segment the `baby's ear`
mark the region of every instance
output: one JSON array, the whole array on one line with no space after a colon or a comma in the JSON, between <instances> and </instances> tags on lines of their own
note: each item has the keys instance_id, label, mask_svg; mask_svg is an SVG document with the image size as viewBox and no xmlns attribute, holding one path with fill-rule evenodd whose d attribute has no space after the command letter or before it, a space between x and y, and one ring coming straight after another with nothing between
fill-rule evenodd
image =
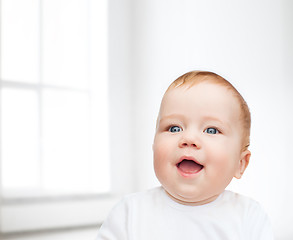
<instances>
[{"instance_id":1,"label":"baby's ear","mask_svg":"<svg viewBox=\"0 0 293 240\"><path fill-rule=\"evenodd\" d=\"M251 154L252 153L248 150L246 150L242 152L240 156L240 161L237 163L239 164L234 176L235 178L239 179L241 178L249 163L250 158Z\"/></svg>"}]
</instances>

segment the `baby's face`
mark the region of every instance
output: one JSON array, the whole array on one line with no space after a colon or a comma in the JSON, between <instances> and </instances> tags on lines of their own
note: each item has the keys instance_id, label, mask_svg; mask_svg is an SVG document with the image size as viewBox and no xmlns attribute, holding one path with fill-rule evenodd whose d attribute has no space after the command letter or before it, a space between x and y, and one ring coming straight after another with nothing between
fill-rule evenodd
<instances>
[{"instance_id":1,"label":"baby's face","mask_svg":"<svg viewBox=\"0 0 293 240\"><path fill-rule=\"evenodd\" d=\"M241 133L240 108L239 104L231 92L222 86L209 83L201 83L188 89L183 87L173 89L166 93L163 99L158 119L158 124L153 146L154 156L154 166L157 177L168 194L177 201L186 204L198 205L207 203L217 198L219 194L223 192L234 176L240 178L246 167L251 153L247 150L241 153L241 142L242 138Z\"/></svg>"}]
</instances>

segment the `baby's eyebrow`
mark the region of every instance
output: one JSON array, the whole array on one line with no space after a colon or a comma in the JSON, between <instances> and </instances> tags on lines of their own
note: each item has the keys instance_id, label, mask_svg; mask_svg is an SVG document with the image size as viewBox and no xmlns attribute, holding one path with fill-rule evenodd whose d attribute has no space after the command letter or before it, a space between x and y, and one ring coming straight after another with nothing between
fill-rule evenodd
<instances>
[{"instance_id":1,"label":"baby's eyebrow","mask_svg":"<svg viewBox=\"0 0 293 240\"><path fill-rule=\"evenodd\" d=\"M223 128L225 125L225 127L230 129L230 124L229 124L225 121L224 121L217 117L216 116L206 115L201 118L201 121L208 123L209 122L213 124L220 124ZM187 117L182 114L174 113L175 114L171 114L163 116L159 118L159 125L162 122L170 120L183 120Z\"/></svg>"},{"instance_id":2,"label":"baby's eyebrow","mask_svg":"<svg viewBox=\"0 0 293 240\"><path fill-rule=\"evenodd\" d=\"M202 118L204 119L202 120L206 121L219 122L217 123L225 124L225 122L220 119L216 117L210 116L206 116Z\"/></svg>"},{"instance_id":3,"label":"baby's eyebrow","mask_svg":"<svg viewBox=\"0 0 293 240\"><path fill-rule=\"evenodd\" d=\"M230 128L230 124L229 124L225 121L215 116L209 115L205 115L207 116L202 116L201 120L200 121L206 122L210 122L215 124L217 123L227 127ZM164 115L160 117L158 123L160 124L162 122L170 120L185 120L186 118L186 116L182 114L174 113L175 114Z\"/></svg>"},{"instance_id":4,"label":"baby's eyebrow","mask_svg":"<svg viewBox=\"0 0 293 240\"><path fill-rule=\"evenodd\" d=\"M231 125L228 121L212 116L207 116L203 117L203 119L204 121L213 125L214 124L219 127L220 127L223 132L223 130L228 131L230 132L232 130Z\"/></svg>"},{"instance_id":5,"label":"baby's eyebrow","mask_svg":"<svg viewBox=\"0 0 293 240\"><path fill-rule=\"evenodd\" d=\"M184 116L180 114L171 114L169 115L168 115L160 117L159 123L160 122L165 120L174 119L180 119L184 118Z\"/></svg>"},{"instance_id":6,"label":"baby's eyebrow","mask_svg":"<svg viewBox=\"0 0 293 240\"><path fill-rule=\"evenodd\" d=\"M162 116L160 116L158 120L159 120L158 123L159 124L162 122L166 121L171 120L183 119L184 117L184 116L180 114L175 113L173 114Z\"/></svg>"}]
</instances>

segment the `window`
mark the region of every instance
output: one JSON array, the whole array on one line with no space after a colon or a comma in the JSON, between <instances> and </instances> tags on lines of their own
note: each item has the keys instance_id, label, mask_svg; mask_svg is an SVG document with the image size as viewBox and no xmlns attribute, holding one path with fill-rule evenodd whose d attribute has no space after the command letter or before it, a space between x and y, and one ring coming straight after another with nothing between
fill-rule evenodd
<instances>
[{"instance_id":1,"label":"window","mask_svg":"<svg viewBox=\"0 0 293 240\"><path fill-rule=\"evenodd\" d=\"M107 0L1 0L0 57L0 184L0 233L35 230L40 229L80 226L101 223L116 200L111 191L108 128L108 107L107 44Z\"/></svg>"},{"instance_id":2,"label":"window","mask_svg":"<svg viewBox=\"0 0 293 240\"><path fill-rule=\"evenodd\" d=\"M107 16L106 1L86 0L1 0L1 7L1 105L1 167L1 181L2 197L7 198L31 196L38 196L89 193L102 193L110 191L110 181L108 143L107 67Z\"/></svg>"}]
</instances>

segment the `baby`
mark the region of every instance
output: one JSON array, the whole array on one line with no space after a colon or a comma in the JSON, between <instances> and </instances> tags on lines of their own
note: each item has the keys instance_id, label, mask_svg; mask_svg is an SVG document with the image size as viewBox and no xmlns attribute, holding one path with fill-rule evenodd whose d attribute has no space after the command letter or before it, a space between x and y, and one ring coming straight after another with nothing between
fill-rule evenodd
<instances>
[{"instance_id":1,"label":"baby","mask_svg":"<svg viewBox=\"0 0 293 240\"><path fill-rule=\"evenodd\" d=\"M213 72L194 71L184 74L171 84L163 97L158 117L156 131L153 146L155 173L162 186L144 192L136 193L127 196L114 207L99 231L97 240L124 240L215 240L272 240L273 236L268 218L258 203L251 199L225 189L234 177L240 179L248 165L251 153L248 149L250 132L250 114L247 104L240 94L228 81Z\"/></svg>"}]
</instances>

